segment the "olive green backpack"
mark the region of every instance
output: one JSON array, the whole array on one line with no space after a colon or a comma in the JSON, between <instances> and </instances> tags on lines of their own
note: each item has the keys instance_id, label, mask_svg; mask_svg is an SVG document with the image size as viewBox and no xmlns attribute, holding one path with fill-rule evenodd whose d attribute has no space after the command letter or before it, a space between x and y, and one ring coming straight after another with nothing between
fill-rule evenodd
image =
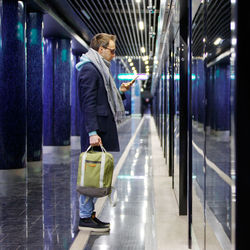
<instances>
[{"instance_id":1,"label":"olive green backpack","mask_svg":"<svg viewBox=\"0 0 250 250\"><path fill-rule=\"evenodd\" d=\"M90 150L92 146L88 146L90 147L85 151L80 154L78 171L77 184L77 191L81 194L91 197L101 197L106 196L111 194L111 188L114 166L114 160L112 155L105 150L103 146L101 146L102 151L96 151Z\"/></svg>"}]
</instances>

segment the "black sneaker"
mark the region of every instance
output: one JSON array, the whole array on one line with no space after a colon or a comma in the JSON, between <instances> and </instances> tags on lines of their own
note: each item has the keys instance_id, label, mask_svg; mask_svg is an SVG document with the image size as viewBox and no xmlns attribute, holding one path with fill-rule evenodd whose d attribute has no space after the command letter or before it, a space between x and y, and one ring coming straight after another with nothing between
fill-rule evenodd
<instances>
[{"instance_id":1,"label":"black sneaker","mask_svg":"<svg viewBox=\"0 0 250 250\"><path fill-rule=\"evenodd\" d=\"M88 217L90 218L80 218L79 225L79 229L82 230L92 231L99 232L105 232L110 230L109 226L101 224L102 223L97 223L96 221L91 218L93 217Z\"/></svg>"},{"instance_id":2,"label":"black sneaker","mask_svg":"<svg viewBox=\"0 0 250 250\"><path fill-rule=\"evenodd\" d=\"M110 227L110 223L106 222L103 222L98 219L95 215L96 215L96 212L93 212L91 216L94 221L100 224L105 225Z\"/></svg>"}]
</instances>

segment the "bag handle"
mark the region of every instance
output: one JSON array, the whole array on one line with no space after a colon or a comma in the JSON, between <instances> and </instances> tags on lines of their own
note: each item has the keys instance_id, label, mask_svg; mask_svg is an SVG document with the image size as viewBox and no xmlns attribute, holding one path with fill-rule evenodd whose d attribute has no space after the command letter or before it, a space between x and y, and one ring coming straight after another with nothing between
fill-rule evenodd
<instances>
[{"instance_id":1,"label":"bag handle","mask_svg":"<svg viewBox=\"0 0 250 250\"><path fill-rule=\"evenodd\" d=\"M98 146L101 147L102 151L106 153L106 150L103 146L103 145ZM87 152L92 148L94 147L90 145L87 149L86 152Z\"/></svg>"}]
</instances>

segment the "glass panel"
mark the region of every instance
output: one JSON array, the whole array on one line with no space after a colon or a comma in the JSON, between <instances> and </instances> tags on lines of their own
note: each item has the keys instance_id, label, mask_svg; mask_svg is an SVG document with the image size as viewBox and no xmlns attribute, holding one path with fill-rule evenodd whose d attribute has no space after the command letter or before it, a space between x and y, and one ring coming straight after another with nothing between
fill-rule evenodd
<instances>
[{"instance_id":1,"label":"glass panel","mask_svg":"<svg viewBox=\"0 0 250 250\"><path fill-rule=\"evenodd\" d=\"M192 1L192 13L193 17L192 22L192 93L192 172L193 183L192 187L192 240L197 249L204 249L205 233L204 198L204 188L205 190L204 181L204 154L205 136L204 132L205 108L204 102L205 92L205 80L204 61L202 56L204 43L203 40L204 35L203 32L203 4L199 1Z\"/></svg>"},{"instance_id":2,"label":"glass panel","mask_svg":"<svg viewBox=\"0 0 250 250\"><path fill-rule=\"evenodd\" d=\"M193 16L192 25L192 115L193 155L192 159L193 163L193 200L192 228L194 233L193 237L198 244L200 249L231 249L231 187L232 183L231 176L231 128L230 124L231 114L231 98L230 60L231 48L230 23L231 17L230 0L211 0L202 2L192 1Z\"/></svg>"},{"instance_id":3,"label":"glass panel","mask_svg":"<svg viewBox=\"0 0 250 250\"><path fill-rule=\"evenodd\" d=\"M231 235L231 181L230 172L231 168L230 131L230 59L229 61L231 36L230 27L231 13L230 0L214 0L206 2L206 15L207 19L206 28L206 71L207 75L206 84L207 115L206 124L206 211L206 249L214 249L214 244L213 240L210 236L210 229L214 233L222 248L227 249L231 249L231 245L230 241Z\"/></svg>"},{"instance_id":4,"label":"glass panel","mask_svg":"<svg viewBox=\"0 0 250 250\"><path fill-rule=\"evenodd\" d=\"M221 61L213 65L208 68L207 95L208 104L207 109L207 113L208 117L206 127L206 187L206 213L207 227L211 227L215 231L215 222L220 223L222 227L221 230L217 230L217 237L225 239L222 241L227 243L226 246L230 248L231 228L231 179L230 175L231 165L230 132L230 71L229 58L225 58L222 63ZM214 243L207 240L207 246Z\"/></svg>"},{"instance_id":5,"label":"glass panel","mask_svg":"<svg viewBox=\"0 0 250 250\"><path fill-rule=\"evenodd\" d=\"M198 245L200 249L203 249L205 237L204 226L204 188L205 190L204 181L204 147L205 143L204 126L205 113L204 98L205 92L204 90L205 82L204 61L194 56L192 64L192 72L193 76L192 85L192 138L193 136L192 145L193 145L192 152L193 183L192 218L193 222L192 224L194 233L193 237L195 237Z\"/></svg>"}]
</instances>

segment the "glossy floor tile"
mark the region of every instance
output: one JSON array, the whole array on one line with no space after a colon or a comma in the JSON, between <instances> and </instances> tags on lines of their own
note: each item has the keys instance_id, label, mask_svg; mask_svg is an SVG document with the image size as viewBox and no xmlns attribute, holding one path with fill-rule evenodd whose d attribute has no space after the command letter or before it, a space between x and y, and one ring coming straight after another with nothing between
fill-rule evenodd
<instances>
[{"instance_id":1,"label":"glossy floor tile","mask_svg":"<svg viewBox=\"0 0 250 250\"><path fill-rule=\"evenodd\" d=\"M0 180L0 250L12 249L49 249L53 250L62 249L69 249L75 236L78 232L78 195L76 191L76 180L78 164L78 159L80 151L80 145L73 145L72 151L70 147L44 147L43 162L37 163L30 163L25 170L27 178L25 178L25 174L20 174L20 171L12 171L4 175L5 182ZM122 124L119 128L119 136L121 147L121 152L114 153L115 162L117 162L124 148L128 143L139 123L140 119L129 119ZM9 181L5 180L8 175Z\"/></svg>"},{"instance_id":2,"label":"glossy floor tile","mask_svg":"<svg viewBox=\"0 0 250 250\"><path fill-rule=\"evenodd\" d=\"M85 250L91 249L95 250L100 249L125 249L136 249L141 250L146 248L145 243L149 249L156 249L156 243L154 221L154 207L153 186L151 157L152 153L151 151L150 130L149 126L150 119L145 119L139 132L134 142L119 174L116 183L116 187L118 194L118 201L116 207L111 207L107 199L100 217L103 221L110 221L111 225L110 234L98 236L90 236L90 237Z\"/></svg>"},{"instance_id":3,"label":"glossy floor tile","mask_svg":"<svg viewBox=\"0 0 250 250\"><path fill-rule=\"evenodd\" d=\"M132 144L125 161L117 177L115 185L118 193L118 199L116 207L112 207L107 199L99 216L100 220L111 222L111 231L104 235L90 235L84 250L129 249L144 249L148 250L157 249L168 249L175 250L187 249L187 217L178 215L178 207L165 161L156 129L152 130L153 119L146 115L140 128ZM78 195L76 191L76 179L80 149L79 140L74 140L72 147L44 147L43 163L30 163L26 170L27 179L21 171L12 170L9 175L5 172L0 172L4 176L5 182L0 177L0 250L27 249L33 250L46 249L50 250L69 249L72 243L78 234ZM223 196L227 197L228 190L218 185L223 185L218 178L207 178L208 188L207 196L216 198L215 202L209 204L211 212L220 223L228 221L224 212L226 203L220 202ZM142 119L133 117L118 127L121 151L114 153L115 164L117 164ZM201 149L203 145L198 132L194 134L194 141ZM194 150L194 166L199 164L201 155ZM222 152L222 148L218 148L218 160ZM213 189L219 187L220 192ZM221 169L224 166L217 164ZM197 175L201 169L197 169ZM202 189L202 183L198 183ZM216 191L217 195L212 194Z\"/></svg>"}]
</instances>

